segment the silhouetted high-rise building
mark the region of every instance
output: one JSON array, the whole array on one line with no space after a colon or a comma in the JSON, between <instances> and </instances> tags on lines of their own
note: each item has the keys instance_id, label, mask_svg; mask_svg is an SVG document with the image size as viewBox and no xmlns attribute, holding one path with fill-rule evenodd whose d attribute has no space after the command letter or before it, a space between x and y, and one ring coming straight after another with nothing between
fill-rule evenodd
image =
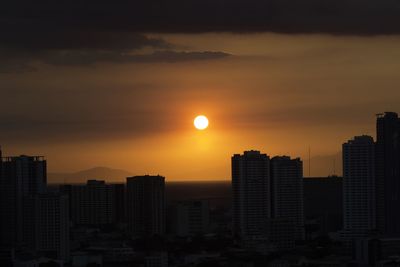
<instances>
[{"instance_id":1,"label":"silhouetted high-rise building","mask_svg":"<svg viewBox=\"0 0 400 267\"><path fill-rule=\"evenodd\" d=\"M114 222L117 223L121 223L126 222L126 199L125 184L121 183L117 183L113 184L110 184L112 192L112 201L113 207L112 207L114 218Z\"/></svg>"},{"instance_id":2,"label":"silhouetted high-rise building","mask_svg":"<svg viewBox=\"0 0 400 267\"><path fill-rule=\"evenodd\" d=\"M271 159L271 180L272 206L271 213L273 218L290 220L294 225L295 240L300 240L304 239L304 214L303 175L303 167L302 162L299 158L293 159L287 156L280 157L275 157Z\"/></svg>"},{"instance_id":3,"label":"silhouetted high-rise building","mask_svg":"<svg viewBox=\"0 0 400 267\"><path fill-rule=\"evenodd\" d=\"M0 234L2 243L7 245L30 248L34 248L34 235L35 231L33 222L34 218L34 209L32 200L36 194L43 192L46 188L46 162L43 157L35 156L23 156L2 158L1 164L2 166L2 174L0 177L0 200L1 230Z\"/></svg>"},{"instance_id":4,"label":"silhouetted high-rise building","mask_svg":"<svg viewBox=\"0 0 400 267\"><path fill-rule=\"evenodd\" d=\"M39 194L34 198L35 210L35 236L36 234L35 243L35 249L38 254L55 259L67 261L69 258L69 211L68 195L61 195L57 193L45 193L43 194Z\"/></svg>"},{"instance_id":5,"label":"silhouetted high-rise building","mask_svg":"<svg viewBox=\"0 0 400 267\"><path fill-rule=\"evenodd\" d=\"M0 163L2 172L0 181L1 217L1 240L3 245L14 248L20 251L34 253L55 259L68 260L69 252L69 229L68 206L68 197L55 193L47 193L46 162L43 157L36 156L3 157Z\"/></svg>"},{"instance_id":6,"label":"silhouetted high-rise building","mask_svg":"<svg viewBox=\"0 0 400 267\"><path fill-rule=\"evenodd\" d=\"M233 232L234 236L243 240L246 246L256 246L259 241L264 245L266 240L276 249L289 249L293 248L296 240L304 239L304 223L302 163L300 159L292 159L286 156L270 158L266 154L262 154L258 151L245 151L243 155L235 154L232 158L232 179L233 201Z\"/></svg>"},{"instance_id":7,"label":"silhouetted high-rise building","mask_svg":"<svg viewBox=\"0 0 400 267\"><path fill-rule=\"evenodd\" d=\"M400 236L400 166L400 120L397 114L392 112L386 112L383 114L378 115L376 127L377 132L376 149L376 172L377 208L377 226L381 233L385 234L387 236Z\"/></svg>"},{"instance_id":8,"label":"silhouetted high-rise building","mask_svg":"<svg viewBox=\"0 0 400 267\"><path fill-rule=\"evenodd\" d=\"M6 203L5 204L6 197L2 194L4 193L3 191L4 189L7 185L5 180L3 176L3 163L2 150L0 146L0 217L4 219L0 219L0 245L5 245L8 243L12 243L12 241L10 241L14 238L6 233L6 230L9 226L10 228L9 223L11 220L4 220L5 216L9 215L8 210L5 205Z\"/></svg>"},{"instance_id":9,"label":"silhouetted high-rise building","mask_svg":"<svg viewBox=\"0 0 400 267\"><path fill-rule=\"evenodd\" d=\"M233 232L234 236L243 239L243 240L265 238L267 234L267 222L271 215L271 199L270 176L270 158L266 154L262 154L258 151L245 151L243 155L236 154L231 158L232 168L232 182L233 204Z\"/></svg>"},{"instance_id":10,"label":"silhouetted high-rise building","mask_svg":"<svg viewBox=\"0 0 400 267\"><path fill-rule=\"evenodd\" d=\"M147 175L143 176L127 177L127 186L126 201L128 229L132 236L137 237L148 237L156 235L161 235L165 234L165 225L166 221L165 216L165 178L161 176L152 176Z\"/></svg>"},{"instance_id":11,"label":"silhouetted high-rise building","mask_svg":"<svg viewBox=\"0 0 400 267\"><path fill-rule=\"evenodd\" d=\"M70 199L70 215L72 222L78 225L94 225L98 226L115 223L114 209L113 188L103 181L95 180L88 180L86 185L65 185L61 187L61 192L68 194Z\"/></svg>"},{"instance_id":12,"label":"silhouetted high-rise building","mask_svg":"<svg viewBox=\"0 0 400 267\"><path fill-rule=\"evenodd\" d=\"M312 222L311 224L308 233L316 232L320 235L325 235L331 232L336 232L343 229L343 198L342 193L343 189L342 182L342 177L331 176L329 177L311 177L303 178L304 201L305 219L310 222L314 221L316 228L312 227Z\"/></svg>"},{"instance_id":13,"label":"silhouetted high-rise building","mask_svg":"<svg viewBox=\"0 0 400 267\"><path fill-rule=\"evenodd\" d=\"M373 138L369 136L357 136L342 145L343 159L343 217L344 221L343 238L349 243L360 238L367 237L376 227L375 174L375 144Z\"/></svg>"},{"instance_id":14,"label":"silhouetted high-rise building","mask_svg":"<svg viewBox=\"0 0 400 267\"><path fill-rule=\"evenodd\" d=\"M170 220L172 233L178 236L194 236L200 234L204 234L207 232L209 225L209 205L208 201L204 200L193 200L191 201L180 201L172 206L170 210Z\"/></svg>"}]
</instances>

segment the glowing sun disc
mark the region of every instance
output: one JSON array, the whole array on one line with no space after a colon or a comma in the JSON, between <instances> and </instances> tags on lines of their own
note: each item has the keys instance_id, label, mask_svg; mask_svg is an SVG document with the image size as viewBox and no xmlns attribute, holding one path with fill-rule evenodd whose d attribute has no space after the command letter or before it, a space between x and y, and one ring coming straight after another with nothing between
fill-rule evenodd
<instances>
[{"instance_id":1,"label":"glowing sun disc","mask_svg":"<svg viewBox=\"0 0 400 267\"><path fill-rule=\"evenodd\" d=\"M203 115L201 115L197 116L194 120L194 124L195 128L199 130L203 130L207 128L209 123L207 117Z\"/></svg>"}]
</instances>

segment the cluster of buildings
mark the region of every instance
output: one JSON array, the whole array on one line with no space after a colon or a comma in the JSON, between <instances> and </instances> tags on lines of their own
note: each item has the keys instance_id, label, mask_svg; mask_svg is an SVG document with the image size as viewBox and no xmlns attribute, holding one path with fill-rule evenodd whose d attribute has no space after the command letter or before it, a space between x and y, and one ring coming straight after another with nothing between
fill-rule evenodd
<instances>
[{"instance_id":1,"label":"cluster of buildings","mask_svg":"<svg viewBox=\"0 0 400 267\"><path fill-rule=\"evenodd\" d=\"M1 245L4 247L19 248L25 252L29 252L33 251L45 254L56 259L64 260L69 258L69 214L68 197L64 195L53 193L47 191L46 166L46 161L41 157L19 156L21 157L6 157L1 159L0 166L1 175L0 184L1 191L0 194L0 227Z\"/></svg>"},{"instance_id":2,"label":"cluster of buildings","mask_svg":"<svg viewBox=\"0 0 400 267\"><path fill-rule=\"evenodd\" d=\"M165 180L164 176L154 176L146 175L142 176L128 177L125 184L110 184L100 180L88 180L86 184L77 184L61 185L57 188L47 185L46 170L46 162L43 157L22 155L14 157L1 157L0 166L1 177L0 182L0 262L2 266L36 266L46 259L52 259L61 263L75 262L77 266L86 260L101 263L104 259L99 260L92 255L102 254L110 261L128 261L139 262L140 266L165 266L165 252L138 253L124 243L119 241L117 245L102 244L102 246L91 247L88 251L78 251L82 243L87 242L94 228L95 235L99 234L96 229L113 229L117 228L123 232L126 240L143 239L166 235L167 218L166 213ZM192 236L205 233L209 224L209 215L208 202L200 200L180 201L167 209L171 211L168 217L170 222L169 233L181 237Z\"/></svg>"},{"instance_id":3,"label":"cluster of buildings","mask_svg":"<svg viewBox=\"0 0 400 267\"><path fill-rule=\"evenodd\" d=\"M353 250L358 261L366 266L373 266L381 258L392 256L400 257L400 119L396 113L388 112L377 115L376 130L376 141L370 136L357 136L343 144L343 228L341 236L347 247Z\"/></svg>"},{"instance_id":4,"label":"cluster of buildings","mask_svg":"<svg viewBox=\"0 0 400 267\"><path fill-rule=\"evenodd\" d=\"M293 159L286 157L270 157L257 151L245 151L243 155L237 154L232 157L232 181L233 203L233 232L234 236L242 241L245 246L256 246L256 249L274 249L278 250L287 249L293 249L295 245L295 241L304 239L303 182L303 176L302 163L299 158Z\"/></svg>"},{"instance_id":5,"label":"cluster of buildings","mask_svg":"<svg viewBox=\"0 0 400 267\"><path fill-rule=\"evenodd\" d=\"M233 258L249 267L248 252L258 255L299 255L297 259L304 266L345 266L350 263L356 266L385 266L386 260L391 264L400 258L400 120L396 113L387 112L378 116L376 140L369 136L357 136L343 144L343 177L317 178L303 178L303 167L301 159L284 156L270 157L266 154L253 150L232 156L231 206L228 212L222 215L230 217L221 228L229 229L229 243L221 237L220 227L211 227L210 202L201 199L178 201L171 204L166 201L165 177L148 175L128 177L125 183L107 183L101 180L88 180L86 184L65 184L55 188L47 185L46 162L42 156L0 157L0 263L6 267L7 260L17 266L37 266L46 259L51 259L60 265L86 266L90 263L102 266L112 262L111 266L155 266L193 266L204 261L217 261L232 264ZM341 243L341 250L334 251L350 257L309 261L303 257L308 251L307 242L314 240L316 228L319 236L330 234L332 239ZM186 249L179 238L194 240L200 236L210 238L219 235L213 242L222 242L226 247L206 253L200 249L202 253L176 257ZM141 251L134 248L135 240L163 240L167 239L170 245ZM288 259L274 258L275 266L288 266ZM36 259L31 265L22 265L29 259ZM168 255L178 247L180 252Z\"/></svg>"}]
</instances>

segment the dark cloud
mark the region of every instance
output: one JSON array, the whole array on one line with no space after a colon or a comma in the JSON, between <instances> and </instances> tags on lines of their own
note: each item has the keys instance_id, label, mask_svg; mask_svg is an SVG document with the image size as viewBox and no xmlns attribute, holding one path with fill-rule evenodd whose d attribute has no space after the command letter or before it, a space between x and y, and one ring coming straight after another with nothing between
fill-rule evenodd
<instances>
[{"instance_id":1,"label":"dark cloud","mask_svg":"<svg viewBox=\"0 0 400 267\"><path fill-rule=\"evenodd\" d=\"M120 32L85 33L77 31L77 32L56 33L48 32L27 32L26 34L6 33L0 37L0 57L0 73L9 73L33 71L35 69L32 64L34 62L39 62L52 65L91 65L97 63L153 63L158 62L171 63L197 60L216 59L225 57L230 55L222 52L204 51L192 51L186 52L170 50L175 48L173 45L159 38L151 38L144 35L136 33ZM149 48L155 51L147 54L138 54L136 51L145 48Z\"/></svg>"},{"instance_id":2,"label":"dark cloud","mask_svg":"<svg viewBox=\"0 0 400 267\"><path fill-rule=\"evenodd\" d=\"M22 53L25 57L17 54L5 55L0 55L0 73L15 73L35 71L36 69L30 63L34 61L40 62L51 65L78 66L92 65L96 63L170 63L205 60L219 59L230 56L230 54L222 52L207 51L181 52L167 50L163 51L158 51L148 54L131 54L118 50L101 51L97 50L51 50L32 54Z\"/></svg>"},{"instance_id":3,"label":"dark cloud","mask_svg":"<svg viewBox=\"0 0 400 267\"><path fill-rule=\"evenodd\" d=\"M0 55L0 74L5 73L19 73L30 72L35 70L35 68L26 63L24 60L16 59L17 60L11 59L4 59L2 60Z\"/></svg>"},{"instance_id":4,"label":"dark cloud","mask_svg":"<svg viewBox=\"0 0 400 267\"><path fill-rule=\"evenodd\" d=\"M23 0L3 2L0 8L0 73L9 72L23 72L33 70L32 61L58 65L86 65L98 62L174 62L225 57L225 53L213 52L170 52L178 49L173 45L159 38L152 38L145 35L149 32L163 33L168 32L189 33L226 31L231 32L319 33L353 35L400 34L400 2L396 0L234 0L205 0L189 1L185 0L111 1L31 1ZM152 51L167 50L168 52L156 52L145 55L132 55L132 51L136 51L147 47Z\"/></svg>"},{"instance_id":5,"label":"dark cloud","mask_svg":"<svg viewBox=\"0 0 400 267\"><path fill-rule=\"evenodd\" d=\"M79 50L83 49L98 50L134 50L141 49L145 47L151 47L161 49L165 49L172 48L170 44L159 38L150 38L143 34L128 32L114 32L102 30L100 31L95 31L64 29L63 28L51 30L46 27L43 28L37 27L30 28L27 24L27 28L15 29L11 26L9 30L5 29L0 36L0 45L5 48L18 50L22 49L27 51L36 52L46 50Z\"/></svg>"},{"instance_id":6,"label":"dark cloud","mask_svg":"<svg viewBox=\"0 0 400 267\"><path fill-rule=\"evenodd\" d=\"M61 29L52 31L48 29L30 29L28 25L28 29L13 29L13 27L4 30L0 36L0 73L33 71L35 69L31 63L35 61L53 64L92 64L98 61L121 61L126 53L149 47L153 49L170 49L172 45L159 38L151 38L142 34L125 32L96 32L70 31L72 30L62 31Z\"/></svg>"},{"instance_id":7,"label":"dark cloud","mask_svg":"<svg viewBox=\"0 0 400 267\"><path fill-rule=\"evenodd\" d=\"M187 52L165 51L157 51L150 54L145 54L135 55L111 51L103 52L105 51L83 51L79 50L77 51L57 52L48 53L42 57L44 63L55 65L88 65L100 62L123 63L171 63L198 60L206 60L223 58L229 56L229 54L221 52L206 51L202 52Z\"/></svg>"},{"instance_id":8,"label":"dark cloud","mask_svg":"<svg viewBox=\"0 0 400 267\"><path fill-rule=\"evenodd\" d=\"M116 32L120 31L151 32L198 32L215 31L248 32L267 31L289 33L321 33L366 35L377 34L395 34L400 33L400 2L396 0L261 0L171 0L109 1L8 1L12 3L3 4L0 13L2 18L1 31L9 31L15 34L47 30L59 33L78 30L92 32L107 31Z\"/></svg>"}]
</instances>

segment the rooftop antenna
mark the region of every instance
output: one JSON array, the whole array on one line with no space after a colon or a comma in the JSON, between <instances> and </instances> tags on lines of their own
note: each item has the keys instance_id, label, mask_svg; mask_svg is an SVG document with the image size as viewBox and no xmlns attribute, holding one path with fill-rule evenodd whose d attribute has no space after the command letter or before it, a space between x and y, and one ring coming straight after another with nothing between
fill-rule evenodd
<instances>
[{"instance_id":1,"label":"rooftop antenna","mask_svg":"<svg viewBox=\"0 0 400 267\"><path fill-rule=\"evenodd\" d=\"M311 177L311 149L309 145L308 150L308 161L309 177Z\"/></svg>"},{"instance_id":2,"label":"rooftop antenna","mask_svg":"<svg viewBox=\"0 0 400 267\"><path fill-rule=\"evenodd\" d=\"M336 160L337 159L333 158L333 175L336 176Z\"/></svg>"}]
</instances>

